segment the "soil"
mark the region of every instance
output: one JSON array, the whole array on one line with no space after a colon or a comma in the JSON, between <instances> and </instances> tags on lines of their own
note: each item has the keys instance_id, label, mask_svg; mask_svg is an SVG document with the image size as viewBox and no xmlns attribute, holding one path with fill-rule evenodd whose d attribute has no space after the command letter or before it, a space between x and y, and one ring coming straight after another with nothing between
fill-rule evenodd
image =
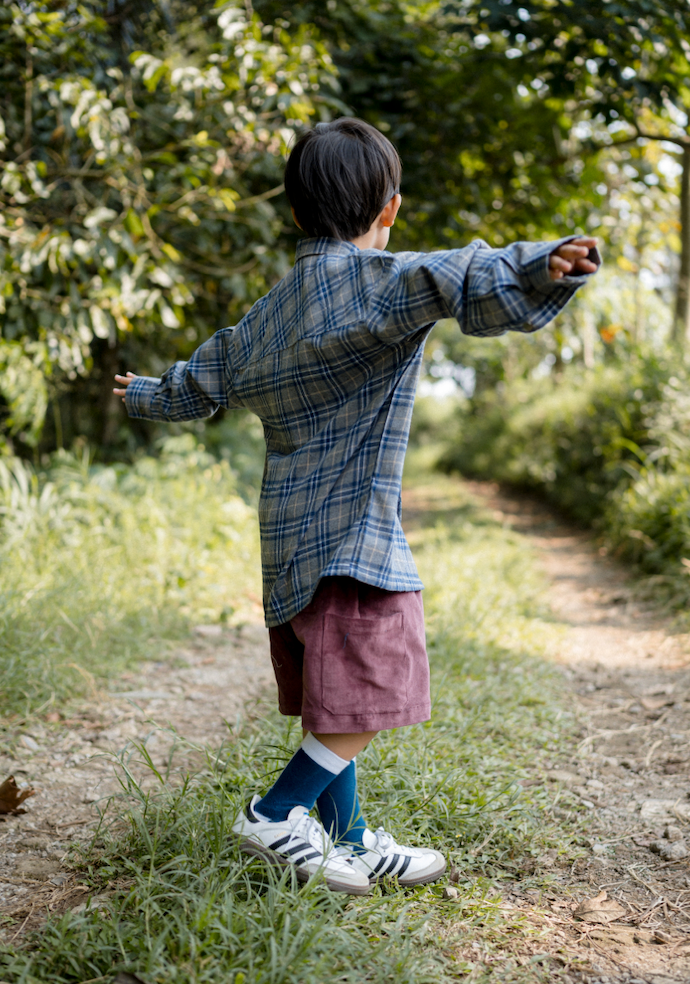
<instances>
[{"instance_id":1,"label":"soil","mask_svg":"<svg viewBox=\"0 0 690 984\"><path fill-rule=\"evenodd\" d=\"M548 655L563 668L564 682L574 698L582 728L580 740L569 755L534 777L533 782L547 782L562 793L555 809L563 815L574 809L589 811L585 852L565 869L558 868L558 858L538 858L537 872L549 887L523 893L518 888L505 886L503 908L515 907L544 935L531 950L552 957L553 975L545 979L636 984L685 984L690 980L690 637L672 615L644 597L644 585L599 547L591 533L574 528L533 497L506 492L491 484L471 482L471 488L494 512L495 518L528 537L535 546L548 579L548 605L563 629ZM579 905L598 896L601 900L584 920Z\"/></svg>"},{"instance_id":2,"label":"soil","mask_svg":"<svg viewBox=\"0 0 690 984\"><path fill-rule=\"evenodd\" d=\"M538 501L482 482L470 486L504 524L523 533L535 546L548 578L548 604L562 628L549 655L560 667L582 723L581 739L568 756L548 764L529 782L550 784L558 816L587 814L586 848L566 868L553 852L537 860L525 879L504 884L500 904L508 919L513 912L533 927L514 948L518 962L535 968L520 980L636 984L686 984L690 979L690 636L679 630L672 616L644 598L624 567L603 554L592 535L565 522ZM258 624L234 630L199 625L193 641L171 661L148 663L118 682L116 693L97 692L71 708L67 721L54 712L17 730L11 753L0 755L0 781L10 774L36 789L21 815L0 818L0 911L5 915L4 941L10 941L40 924L46 914L84 905L88 890L63 860L70 848L97 836L100 810L119 792L122 755L143 782L156 782L141 760L147 752L158 769L169 768L171 780L202 765L245 714L261 714L265 703L275 701L266 630ZM425 490L425 508L434 508L433 491ZM443 486L438 486L436 507L443 512ZM419 505L411 494L407 501L410 516ZM464 956L477 962L476 943ZM594 898L588 914L577 907Z\"/></svg>"},{"instance_id":3,"label":"soil","mask_svg":"<svg viewBox=\"0 0 690 984\"><path fill-rule=\"evenodd\" d=\"M124 763L144 789L158 782L145 760L148 755L154 767L171 782L202 768L244 716L260 715L269 701L275 703L275 687L268 646L268 632L261 624L248 624L228 630L217 626L196 626L192 640L170 660L142 663L135 673L126 673L108 693L94 690L89 699L71 704L68 719L49 712L44 720L33 719L15 732L11 754L0 754L0 781L13 774L19 787L33 786L36 794L24 801L22 815L0 817L0 924L6 923L0 937L7 943L41 924L46 915L85 905L89 890L64 860L71 849L97 838L100 819L105 807L108 819L117 813Z\"/></svg>"}]
</instances>

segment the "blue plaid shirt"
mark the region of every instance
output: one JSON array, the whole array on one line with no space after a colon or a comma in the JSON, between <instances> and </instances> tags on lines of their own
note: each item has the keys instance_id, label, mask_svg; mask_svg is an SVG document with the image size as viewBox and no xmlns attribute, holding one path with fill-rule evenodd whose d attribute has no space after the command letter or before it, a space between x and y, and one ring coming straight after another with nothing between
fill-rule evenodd
<instances>
[{"instance_id":1,"label":"blue plaid shirt","mask_svg":"<svg viewBox=\"0 0 690 984\"><path fill-rule=\"evenodd\" d=\"M345 575L396 592L423 588L401 526L400 494L403 464L425 339L437 319L456 318L464 334L493 337L510 330L531 332L547 324L569 300L587 276L548 279L548 255L563 242L517 243L496 251L479 240L462 249L424 253L361 250L351 243L325 238L300 241L294 268L233 327L220 330L196 350L188 362L177 362L159 378L139 377L127 387L126 404L131 417L177 421L211 416L218 407L247 407L263 422L267 450L259 510L266 622L271 627L287 622L309 603L322 576Z\"/></svg>"}]
</instances>

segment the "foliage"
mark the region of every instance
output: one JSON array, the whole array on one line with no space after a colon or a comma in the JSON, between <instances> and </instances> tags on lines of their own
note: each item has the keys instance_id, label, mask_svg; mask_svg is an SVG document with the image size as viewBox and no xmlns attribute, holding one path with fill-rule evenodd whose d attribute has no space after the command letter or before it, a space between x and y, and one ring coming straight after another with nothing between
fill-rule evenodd
<instances>
[{"instance_id":1,"label":"foliage","mask_svg":"<svg viewBox=\"0 0 690 984\"><path fill-rule=\"evenodd\" d=\"M442 480L419 493L432 526L413 531L420 571L426 582L435 712L431 723L379 736L358 759L364 809L374 825L384 823L397 837L441 847L460 870L460 902L446 903L439 884L403 891L392 883L358 899L329 894L318 883L299 888L288 874L278 877L260 863L243 859L228 836L236 810L254 790L264 788L300 739L296 727L279 723L277 713L245 723L225 746L211 754L203 772L179 785L163 778L158 791L144 791L123 773L126 794L113 803L113 827L106 821L85 857L72 859L96 891L112 890L106 909L52 919L25 949L7 949L0 962L5 977L26 984L39 980L71 984L124 970L152 981L287 984L322 982L440 984L474 968L448 958L461 937L499 948L512 927L510 913L500 912L493 886L508 875L518 878L522 859L541 855L548 845L564 856L572 855L577 809L566 831L555 827L546 790L516 786L545 754L556 754L572 723L555 701L552 671L539 657L549 628L541 620L538 599L542 586L523 539L507 533L478 509L456 483ZM503 951L501 968L512 966ZM129 832L123 832L122 815L127 816Z\"/></svg>"},{"instance_id":2,"label":"foliage","mask_svg":"<svg viewBox=\"0 0 690 984\"><path fill-rule=\"evenodd\" d=\"M527 0L519 5L503 0L487 0L479 13L479 22L485 30L502 34L514 47L514 59L525 65L525 81L529 83L535 63L540 62L545 75L543 81L556 99L583 98L592 118L599 113L603 122L614 123L622 119L639 123L639 111L663 111L670 105L682 103L688 67L686 56L690 50L687 40L690 29L690 11L682 0L625 0L602 4L571 3L566 0ZM456 8L461 22L467 16L464 3L446 0L446 10Z\"/></svg>"},{"instance_id":3,"label":"foliage","mask_svg":"<svg viewBox=\"0 0 690 984\"><path fill-rule=\"evenodd\" d=\"M596 371L553 379L515 381L511 385L482 392L461 415L458 446L451 445L443 461L444 466L457 468L467 474L487 476L533 488L543 489L555 502L581 520L591 522L599 516L607 494L629 477L626 467L630 460L638 460L637 448L644 444L647 434L645 411L650 400L658 399L663 370L653 377L644 363L625 373L616 368L603 367Z\"/></svg>"},{"instance_id":4,"label":"foliage","mask_svg":"<svg viewBox=\"0 0 690 984\"><path fill-rule=\"evenodd\" d=\"M236 493L234 476L226 462L218 462L189 436L167 440L158 460L143 456L132 468L90 466L86 453L81 460L59 452L47 473L38 475L17 459L0 460L0 631L4 640L0 660L0 692L5 709L26 710L82 692L148 654L151 637L177 638L194 622L256 618L257 591L260 595L257 522L254 513Z\"/></svg>"},{"instance_id":5,"label":"foliage","mask_svg":"<svg viewBox=\"0 0 690 984\"><path fill-rule=\"evenodd\" d=\"M604 366L588 372L574 366L555 377L521 379L483 390L465 404L456 418L456 433L448 443L440 466L473 475L505 481L543 492L560 508L604 533L619 556L632 560L646 573L671 577L672 590L682 602L688 597L687 571L690 548L690 412L687 368L670 359L661 359L649 353L628 362Z\"/></svg>"},{"instance_id":6,"label":"foliage","mask_svg":"<svg viewBox=\"0 0 690 984\"><path fill-rule=\"evenodd\" d=\"M110 385L114 372L128 368L155 374L189 352L212 331L235 320L287 270L295 237L281 187L283 156L296 127L334 113L351 111L374 122L398 144L404 160L404 204L393 247L462 246L478 234L497 247L507 241L593 228L605 237L633 272L646 263L669 277L668 251L678 248L675 183L665 143L656 156L632 138L628 123L652 111L673 140L681 118L672 114L685 98L681 7L630 0L595 8L535 0L516 9L514 3L358 0L301 3L286 10L283 0L256 0L255 9L239 0L117 3L103 16L102 4L35 1L28 5L9 3L0 9L0 202L0 361L10 367L0 388L4 448L24 453L38 445L48 395L53 409L41 448L69 445L82 434L103 454L152 442L159 430L142 423L126 426Z\"/></svg>"},{"instance_id":7,"label":"foliage","mask_svg":"<svg viewBox=\"0 0 690 984\"><path fill-rule=\"evenodd\" d=\"M688 372L686 367L676 365L656 404L649 408L648 431L650 451L642 457L638 473L627 487L619 490L607 515L607 524L610 536L621 554L631 559L648 573L680 575L680 582L671 580L671 589L684 604L688 597L688 559L690 555L690 401L688 397Z\"/></svg>"},{"instance_id":8,"label":"foliage","mask_svg":"<svg viewBox=\"0 0 690 984\"><path fill-rule=\"evenodd\" d=\"M317 0L287 7L283 0L258 0L254 5L264 19L273 23L314 23L328 46L338 73L342 99L352 110L384 131L400 150L404 166L403 183L404 208L396 224L396 246L430 249L462 246L479 235L497 247L512 239L531 239L547 233L562 235L585 223L589 209L602 198L595 188L603 179L595 161L587 163L563 151L571 122L563 118L561 108L538 96L534 89L522 93L523 68L510 56L510 44L499 32L487 35L478 13L485 3L462 4L466 15L461 19L447 12L448 4L433 2L410 4L400 0L343 0L327 6Z\"/></svg>"},{"instance_id":9,"label":"foliage","mask_svg":"<svg viewBox=\"0 0 690 984\"><path fill-rule=\"evenodd\" d=\"M490 0L479 13L487 28L509 39L516 59L524 65L525 76L550 102L561 102L563 113L586 123L570 130L573 137L580 138L583 155L588 156L607 146L636 145L638 149L650 141L660 141L665 150L680 153L681 191L678 219L681 230L681 257L674 325L674 340L690 342L690 132L687 115L690 108L690 10L684 0L620 0L605 4L574 4L566 0L530 0L516 9L509 0Z\"/></svg>"},{"instance_id":10,"label":"foliage","mask_svg":"<svg viewBox=\"0 0 690 984\"><path fill-rule=\"evenodd\" d=\"M147 44L145 51L114 45L113 33L126 14L103 20L98 13L100 6L38 2L0 8L0 71L3 83L0 105L0 317L3 338L18 347L27 369L35 365L43 377L82 393L100 412L100 431L83 419L71 420L65 406L66 437L82 433L107 444L113 440L120 410L109 392L114 371L122 371L125 358L140 371L158 371L185 354L212 331L236 320L289 267L282 215L271 202L282 191L282 159L295 128L329 107L317 92L332 75L328 54L306 26L291 35L281 28L267 30L237 2L174 6L180 25L144 21L136 41ZM17 416L13 394L2 391L11 413L9 431L31 445L45 400L38 377L31 412ZM94 382L79 389L78 378L93 372Z\"/></svg>"},{"instance_id":11,"label":"foliage","mask_svg":"<svg viewBox=\"0 0 690 984\"><path fill-rule=\"evenodd\" d=\"M44 374L31 356L35 353L38 347L36 343L29 342L9 341L0 338L0 395L5 402L4 428L10 441L15 435L20 435L24 443L32 448L36 446L41 432L47 407L47 388ZM0 453L9 451L10 446L4 435L0 431Z\"/></svg>"}]
</instances>

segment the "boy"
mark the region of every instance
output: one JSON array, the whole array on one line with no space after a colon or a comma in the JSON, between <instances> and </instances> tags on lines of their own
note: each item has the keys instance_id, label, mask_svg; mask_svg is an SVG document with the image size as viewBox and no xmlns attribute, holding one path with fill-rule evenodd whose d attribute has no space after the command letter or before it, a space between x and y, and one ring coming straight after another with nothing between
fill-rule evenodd
<instances>
[{"instance_id":1,"label":"boy","mask_svg":"<svg viewBox=\"0 0 690 984\"><path fill-rule=\"evenodd\" d=\"M398 845L381 827L375 833L366 826L357 797L355 757L379 731L429 720L430 698L420 581L400 524L401 474L425 339L437 319L455 317L466 334L489 336L511 330L534 331L550 321L598 265L587 258L596 241L584 238L490 249L480 240L463 249L422 254L385 252L400 203L401 162L392 144L374 128L357 119L347 118L319 125L299 138L286 164L285 187L296 223L308 236L298 244L294 268L234 328L221 329L185 362L178 362L159 378L115 376L130 416L172 421L211 416L218 407L249 407L263 422L267 451L259 510L266 619L282 714L302 716L304 741L268 793L255 795L233 825L242 850L294 868L300 880L321 869L330 889L362 895L383 875L395 876L405 886L438 879L447 864L440 852ZM320 821L309 815L316 805Z\"/></svg>"}]
</instances>

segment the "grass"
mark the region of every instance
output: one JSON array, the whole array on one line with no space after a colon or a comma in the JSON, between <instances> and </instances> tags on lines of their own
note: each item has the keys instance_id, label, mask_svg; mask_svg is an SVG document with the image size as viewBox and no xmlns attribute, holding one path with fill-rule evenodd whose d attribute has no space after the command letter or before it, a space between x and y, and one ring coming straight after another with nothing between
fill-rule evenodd
<instances>
[{"instance_id":1,"label":"grass","mask_svg":"<svg viewBox=\"0 0 690 984\"><path fill-rule=\"evenodd\" d=\"M237 493L234 475L226 462L218 462L188 435L167 441L159 458L141 458L132 468L98 467L64 453L56 456L48 472L37 475L21 462L0 460L0 634L4 643L0 655L0 711L24 714L94 689L150 653L151 647L165 651L167 641L182 637L193 623L260 618L260 580L255 513Z\"/></svg>"},{"instance_id":2,"label":"grass","mask_svg":"<svg viewBox=\"0 0 690 984\"><path fill-rule=\"evenodd\" d=\"M521 966L515 941L537 932L500 907L500 886L519 879L530 883L535 859L549 849L565 858L576 852L577 816L560 826L544 789L519 786L545 755L557 755L574 722L559 703L557 680L543 657L544 644L557 629L549 623L538 600L543 586L524 541L485 515L455 481L442 479L415 491L410 536L427 589L425 593L434 700L432 722L379 736L358 759L364 810L372 825L383 824L405 842L427 843L444 851L459 872L459 901L443 900L443 883L404 890L388 883L361 900L330 894L317 882L300 887L287 872L282 877L240 855L227 836L236 810L250 793L266 786L300 740L295 724L273 713L248 721L206 762L206 767L180 784L161 779L141 786L122 760L123 795L114 802L90 848L72 861L95 894L108 895L104 908L51 918L40 933L0 954L0 976L19 984L111 981L118 970L135 973L151 984L322 984L333 981L355 984L437 984L458 979L516 981L558 980L558 970L547 961ZM215 555L226 546L220 541L208 551L207 563L220 564Z\"/></svg>"}]
</instances>

